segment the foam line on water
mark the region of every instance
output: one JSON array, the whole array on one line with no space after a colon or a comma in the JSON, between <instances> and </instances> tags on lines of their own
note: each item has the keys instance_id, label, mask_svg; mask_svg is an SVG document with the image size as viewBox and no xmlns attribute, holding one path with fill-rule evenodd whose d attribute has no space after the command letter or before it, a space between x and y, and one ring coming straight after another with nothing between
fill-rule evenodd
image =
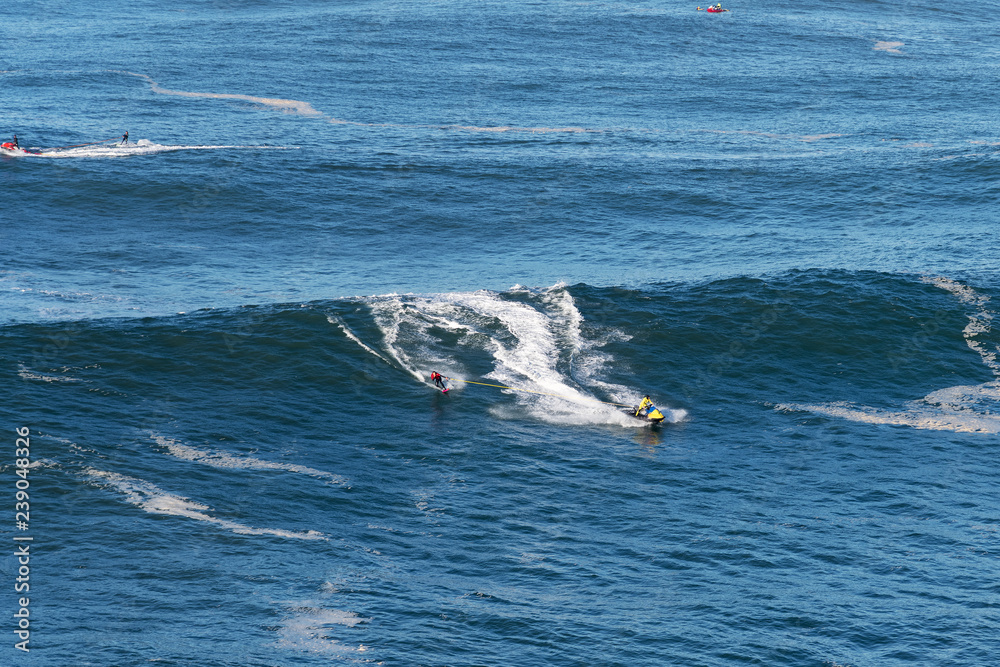
<instances>
[{"instance_id":1,"label":"foam line on water","mask_svg":"<svg viewBox=\"0 0 1000 667\"><path fill-rule=\"evenodd\" d=\"M194 98L201 98L245 101L275 108L291 113L307 116L323 116L322 112L315 109L307 102L297 100L254 96L241 94L181 91L162 87L157 82L147 75L128 71L112 70L143 79L149 84L152 91L158 94Z\"/></svg>"},{"instance_id":2,"label":"foam line on water","mask_svg":"<svg viewBox=\"0 0 1000 667\"><path fill-rule=\"evenodd\" d=\"M873 50L882 51L895 54L903 54L899 47L905 46L905 42L895 41L875 41L873 48Z\"/></svg>"},{"instance_id":3,"label":"foam line on water","mask_svg":"<svg viewBox=\"0 0 1000 667\"><path fill-rule=\"evenodd\" d=\"M469 132L496 133L517 133L540 134L566 134L599 133L603 130L573 126L555 127L505 126L491 126L457 125L449 125L400 126L398 127L423 127L427 129L450 130Z\"/></svg>"},{"instance_id":4,"label":"foam line on water","mask_svg":"<svg viewBox=\"0 0 1000 667\"><path fill-rule=\"evenodd\" d=\"M337 484L347 484L346 478L332 473L296 464L279 463L242 455L237 455L225 452L203 450L180 443L173 439L157 435L149 436L159 445L165 448L174 457L221 469L270 470L291 472L311 476Z\"/></svg>"},{"instance_id":5,"label":"foam line on water","mask_svg":"<svg viewBox=\"0 0 1000 667\"><path fill-rule=\"evenodd\" d=\"M113 472L88 468L83 471L86 478L95 485L113 490L123 495L126 501L149 513L176 516L210 523L238 534L249 535L269 535L286 538L311 540L328 539L324 534L311 530L303 532L278 529L256 528L213 516L208 513L212 508L184 497L164 491L155 485L146 481Z\"/></svg>"},{"instance_id":6,"label":"foam line on water","mask_svg":"<svg viewBox=\"0 0 1000 667\"><path fill-rule=\"evenodd\" d=\"M771 139L784 140L794 140L809 143L816 142L825 139L829 139L843 137L848 135L841 133L823 133L804 135L767 132L746 130L699 129L692 132L697 132L717 134L734 134L750 136L759 136Z\"/></svg>"},{"instance_id":7,"label":"foam line on water","mask_svg":"<svg viewBox=\"0 0 1000 667\"><path fill-rule=\"evenodd\" d=\"M938 410L929 405L922 405L923 401L911 403L908 410L895 411L855 405L847 402L835 402L820 404L779 404L774 407L779 410L792 411L804 411L869 424L910 426L917 429L944 430L958 432L995 434L1000 432L1000 417L960 408L952 410L940 405ZM948 388L953 392L960 389L967 389L969 396L983 395L985 388L981 387ZM992 400L1000 399L1000 388L994 387Z\"/></svg>"},{"instance_id":8,"label":"foam line on water","mask_svg":"<svg viewBox=\"0 0 1000 667\"><path fill-rule=\"evenodd\" d=\"M547 126L534 127L509 125L497 126L487 126L446 124L367 123L336 118L316 109L308 102L290 99L266 97L232 93L199 92L175 90L163 87L148 75L124 70L107 70L116 73L124 74L142 79L148 83L152 92L159 94L182 97L244 101L281 110L287 113L324 119L331 124L370 127L450 130L491 133L529 133L536 134L567 133L574 134L600 131L576 126L551 127Z\"/></svg>"},{"instance_id":9,"label":"foam line on water","mask_svg":"<svg viewBox=\"0 0 1000 667\"><path fill-rule=\"evenodd\" d=\"M376 357L385 363L390 364L392 363L371 347L366 344L339 318L334 315L327 315L328 322L339 327L348 338L357 344L363 349Z\"/></svg>"}]
</instances>

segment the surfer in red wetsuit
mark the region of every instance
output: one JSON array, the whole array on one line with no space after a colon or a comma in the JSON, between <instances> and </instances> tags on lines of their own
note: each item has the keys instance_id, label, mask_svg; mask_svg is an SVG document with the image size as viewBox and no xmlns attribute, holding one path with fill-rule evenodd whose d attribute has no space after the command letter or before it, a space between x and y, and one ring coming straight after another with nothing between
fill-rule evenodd
<instances>
[{"instance_id":1,"label":"surfer in red wetsuit","mask_svg":"<svg viewBox=\"0 0 1000 667\"><path fill-rule=\"evenodd\" d=\"M431 372L431 379L434 381L435 385L443 390L447 389L442 375L436 372Z\"/></svg>"}]
</instances>

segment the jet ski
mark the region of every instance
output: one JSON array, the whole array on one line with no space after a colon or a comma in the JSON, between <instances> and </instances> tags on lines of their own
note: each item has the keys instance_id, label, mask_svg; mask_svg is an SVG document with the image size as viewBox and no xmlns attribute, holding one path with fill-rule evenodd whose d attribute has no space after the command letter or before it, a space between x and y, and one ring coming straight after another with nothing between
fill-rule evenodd
<instances>
[{"instance_id":1,"label":"jet ski","mask_svg":"<svg viewBox=\"0 0 1000 667\"><path fill-rule=\"evenodd\" d=\"M15 154L38 154L26 150L19 147L12 142L5 142L0 144L0 148L6 153Z\"/></svg>"},{"instance_id":2,"label":"jet ski","mask_svg":"<svg viewBox=\"0 0 1000 667\"><path fill-rule=\"evenodd\" d=\"M652 423L658 423L664 420L665 416L650 400L647 395L640 404L632 408L627 409L622 411L635 418Z\"/></svg>"}]
</instances>

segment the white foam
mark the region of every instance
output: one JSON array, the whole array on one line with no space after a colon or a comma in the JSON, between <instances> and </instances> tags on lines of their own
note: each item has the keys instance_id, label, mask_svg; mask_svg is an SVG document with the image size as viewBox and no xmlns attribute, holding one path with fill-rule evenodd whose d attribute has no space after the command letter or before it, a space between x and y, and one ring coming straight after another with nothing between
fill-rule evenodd
<instances>
[{"instance_id":1,"label":"white foam","mask_svg":"<svg viewBox=\"0 0 1000 667\"><path fill-rule=\"evenodd\" d=\"M847 135L840 133L821 133L808 135L786 134L747 130L730 130L708 129L693 130L696 132L719 134L734 134L750 136L761 136L769 139L786 140L795 140L808 143L812 143L826 139L842 137Z\"/></svg>"},{"instance_id":2,"label":"white foam","mask_svg":"<svg viewBox=\"0 0 1000 667\"><path fill-rule=\"evenodd\" d=\"M68 376L48 374L43 373L33 372L23 365L19 365L18 376L24 379L35 380L47 382L77 382L81 379Z\"/></svg>"},{"instance_id":3,"label":"white foam","mask_svg":"<svg viewBox=\"0 0 1000 667\"><path fill-rule=\"evenodd\" d=\"M279 630L280 638L276 646L285 649L303 651L316 654L336 654L364 652L369 649L363 643L356 647L345 644L333 636L334 632L333 626L342 626L351 629L372 619L357 616L354 612L308 606L293 607L293 615L283 620Z\"/></svg>"},{"instance_id":4,"label":"white foam","mask_svg":"<svg viewBox=\"0 0 1000 667\"><path fill-rule=\"evenodd\" d=\"M203 450L179 443L175 440L153 434L152 439L160 445L166 448L171 455L179 458L218 468L229 469L268 470L288 471L328 480L337 484L345 484L347 480L342 476L301 465L273 462L242 455L236 455L225 452Z\"/></svg>"},{"instance_id":5,"label":"white foam","mask_svg":"<svg viewBox=\"0 0 1000 667\"><path fill-rule=\"evenodd\" d=\"M239 94L183 91L168 89L161 86L148 75L127 71L120 72L143 79L149 83L152 91L159 94L193 98L203 98L245 101L282 110L291 113L307 116L323 116L322 112L316 110L309 103L301 101L288 99L262 97Z\"/></svg>"},{"instance_id":6,"label":"white foam","mask_svg":"<svg viewBox=\"0 0 1000 667\"><path fill-rule=\"evenodd\" d=\"M485 376L501 384L519 387L537 393L513 392L517 398L532 414L545 420L558 423L592 421L626 424L631 420L613 408L601 405L596 398L567 383L567 377L556 368L561 360L565 360L579 349L578 312L571 303L550 301L556 312L550 315L526 303L507 301L492 293L451 294L455 302L479 315L499 320L512 342L508 343L498 337L490 339L495 369Z\"/></svg>"},{"instance_id":7,"label":"white foam","mask_svg":"<svg viewBox=\"0 0 1000 667\"><path fill-rule=\"evenodd\" d=\"M914 404L908 410L894 411L856 405L844 402L834 402L814 405L806 404L780 404L774 407L780 410L801 410L862 423L907 426L920 429L941 430L976 433L1000 433L1000 417L980 414L970 411L958 412L935 410L931 407Z\"/></svg>"},{"instance_id":8,"label":"white foam","mask_svg":"<svg viewBox=\"0 0 1000 667\"><path fill-rule=\"evenodd\" d=\"M441 125L439 126L430 126L444 130L456 130L473 132L500 133L510 132L515 133L547 134L554 133L568 133L573 134L598 132L599 131L577 126L555 127L532 127L510 126L481 126L459 125Z\"/></svg>"},{"instance_id":9,"label":"white foam","mask_svg":"<svg viewBox=\"0 0 1000 667\"><path fill-rule=\"evenodd\" d=\"M452 377L461 375L460 367L444 354L434 348L434 340L427 332L434 326L458 332L475 333L474 329L451 318L454 314L454 307L436 297L404 297L392 295L373 300L370 305L376 322L383 336L383 348L396 363L418 380L429 385L429 371L436 370ZM406 336L406 345L398 343L401 336Z\"/></svg>"},{"instance_id":10,"label":"white foam","mask_svg":"<svg viewBox=\"0 0 1000 667\"><path fill-rule=\"evenodd\" d=\"M878 50L896 54L900 54L903 53L898 48L906 45L902 42L896 41L876 41L873 50Z\"/></svg>"},{"instance_id":11,"label":"white foam","mask_svg":"<svg viewBox=\"0 0 1000 667\"><path fill-rule=\"evenodd\" d=\"M437 370L459 380L467 374L453 347L444 347L431 330L437 328L459 334L459 346L474 347L491 354L495 367L484 378L522 390L505 389L534 417L550 422L564 424L600 423L634 427L645 425L591 394L587 388L596 388L612 394L616 401L630 406L639 402L640 393L623 386L603 382L597 378L611 361L610 356L595 350L604 342L588 339L583 333L584 319L565 285L560 284L539 292L516 286L512 293L527 292L535 297L526 301L509 299L500 294L483 290L425 296L383 297L372 300L371 305L377 323L383 334L383 348L398 364L424 383L428 369ZM673 420L683 418L684 412L667 409L663 412ZM575 368L581 372L575 376L565 370ZM493 413L502 416L504 412L498 408Z\"/></svg>"},{"instance_id":12,"label":"white foam","mask_svg":"<svg viewBox=\"0 0 1000 667\"><path fill-rule=\"evenodd\" d=\"M26 467L30 469L35 469L54 468L59 467L59 463L55 460L44 458L38 459L31 459L27 466L17 466L20 467Z\"/></svg>"},{"instance_id":13,"label":"white foam","mask_svg":"<svg viewBox=\"0 0 1000 667\"><path fill-rule=\"evenodd\" d=\"M278 529L255 528L209 515L210 507L181 496L169 493L149 482L117 473L88 468L83 471L90 481L96 485L114 490L124 495L126 501L149 513L177 516L211 523L236 533L247 535L270 535L287 538L313 540L329 538L319 532L311 530L303 532Z\"/></svg>"},{"instance_id":14,"label":"white foam","mask_svg":"<svg viewBox=\"0 0 1000 667\"><path fill-rule=\"evenodd\" d=\"M388 364L390 364L390 362L378 352L360 340L360 338L351 331L344 322L334 315L328 315L327 319L329 323L337 325L349 339L356 343L366 351Z\"/></svg>"},{"instance_id":15,"label":"white foam","mask_svg":"<svg viewBox=\"0 0 1000 667\"><path fill-rule=\"evenodd\" d=\"M164 145L155 143L145 139L125 145L98 145L59 149L50 149L33 156L41 158L66 159L71 158L118 158L142 155L148 155L166 152L192 150L249 149L263 149L286 150L290 147L282 147L247 145Z\"/></svg>"},{"instance_id":16,"label":"white foam","mask_svg":"<svg viewBox=\"0 0 1000 667\"><path fill-rule=\"evenodd\" d=\"M619 331L613 331L600 339L588 339L583 336L582 329L584 319L564 283L558 283L547 290L545 301L555 309L558 317L564 318L567 322L565 333L565 344L573 351L570 358L571 376L580 384L599 388L616 402L634 405L640 402L642 394L634 389L618 384L601 381L612 361L612 357L599 349L611 339L627 341L632 337ZM677 421L668 416L669 422ZM663 413L673 412L668 409Z\"/></svg>"},{"instance_id":17,"label":"white foam","mask_svg":"<svg viewBox=\"0 0 1000 667\"><path fill-rule=\"evenodd\" d=\"M968 323L962 333L968 346L979 354L985 364L1000 378L1000 363L997 358L997 354L1000 350L1000 345L991 351L986 345L977 339L978 336L990 333L991 325L995 315L986 308L990 301L988 296L980 294L971 288L955 281L944 277L923 277L923 281L946 290L956 296L960 302L973 308L974 312L968 314Z\"/></svg>"},{"instance_id":18,"label":"white foam","mask_svg":"<svg viewBox=\"0 0 1000 667\"><path fill-rule=\"evenodd\" d=\"M542 300L548 312L541 312L524 304L505 318L501 316L518 342L510 348L501 347L496 370L489 375L511 384L533 383L543 392L559 395L538 397L519 395L520 399L531 406L534 415L544 420L560 424L603 423L634 427L645 425L622 413L618 407L636 405L643 395L635 389L599 380L613 360L598 349L605 341L585 338L582 331L584 319L563 282L543 291ZM599 388L621 406L610 405L592 395L586 388ZM675 422L685 417L687 412L661 408L668 421ZM562 359L571 369L570 378L565 377L558 367ZM514 305L496 298L501 309ZM582 390L567 383L571 380Z\"/></svg>"}]
</instances>

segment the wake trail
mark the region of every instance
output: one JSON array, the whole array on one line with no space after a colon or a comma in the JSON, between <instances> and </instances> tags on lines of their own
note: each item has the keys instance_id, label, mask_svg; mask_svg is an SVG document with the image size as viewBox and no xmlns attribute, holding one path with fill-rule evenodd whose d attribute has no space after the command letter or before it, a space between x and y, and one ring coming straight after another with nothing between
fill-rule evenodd
<instances>
[{"instance_id":1,"label":"wake trail","mask_svg":"<svg viewBox=\"0 0 1000 667\"><path fill-rule=\"evenodd\" d=\"M372 298L370 306L383 338L381 350L424 384L431 369L458 381L457 389L468 383L495 386L514 397L521 409L544 421L563 424L597 423L637 426L646 425L610 406L614 403L636 405L642 394L626 387L600 380L612 358L599 350L604 341L589 339L583 332L584 318L564 284L536 292L518 287L507 293L481 291L405 297L396 295ZM481 376L491 383L465 381L471 374L466 362L454 353L457 348L466 348L472 358L489 360L493 369ZM666 409L671 422L684 418L686 412ZM590 393L594 388L616 399L609 402ZM498 414L506 408L498 407L492 410Z\"/></svg>"},{"instance_id":2,"label":"wake trail","mask_svg":"<svg viewBox=\"0 0 1000 667\"><path fill-rule=\"evenodd\" d=\"M33 154L26 154L22 157L29 157L53 159L82 158L121 158L134 156L158 154L163 152L232 149L253 149L286 150L296 147L253 145L168 145L158 144L145 139L141 139L133 143L117 146L96 146L48 150Z\"/></svg>"},{"instance_id":3,"label":"wake trail","mask_svg":"<svg viewBox=\"0 0 1000 667\"><path fill-rule=\"evenodd\" d=\"M327 315L328 322L339 327L347 337L358 345L367 352L373 355L385 363L391 365L391 362L371 347L366 344L339 318L334 315Z\"/></svg>"}]
</instances>

